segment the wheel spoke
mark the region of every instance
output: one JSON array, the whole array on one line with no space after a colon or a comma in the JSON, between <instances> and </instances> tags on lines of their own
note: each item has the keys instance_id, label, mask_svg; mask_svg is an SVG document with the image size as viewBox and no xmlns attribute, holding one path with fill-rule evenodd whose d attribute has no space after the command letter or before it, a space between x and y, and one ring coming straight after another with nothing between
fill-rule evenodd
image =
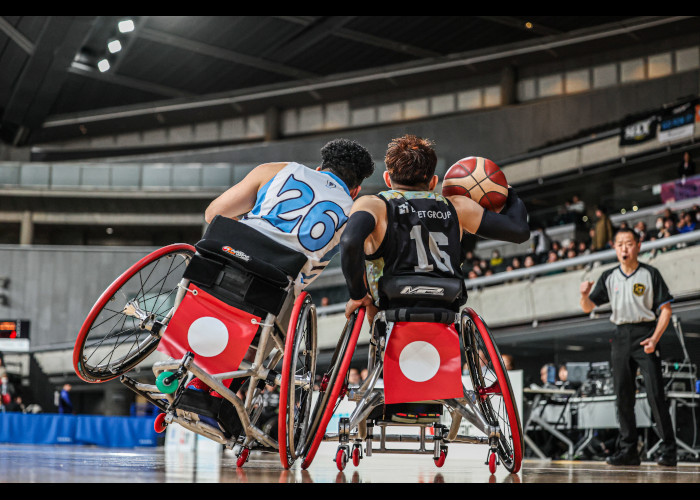
<instances>
[{"instance_id":1,"label":"wheel spoke","mask_svg":"<svg viewBox=\"0 0 700 500\"><path fill-rule=\"evenodd\" d=\"M100 380L107 380L129 369L153 351L159 340L158 336L153 335L148 327L142 328L143 316L136 317L132 311L125 311L123 305L133 303L136 308L155 320L167 323L166 314L172 310L176 293L183 273L194 252L192 247L184 245L174 245L157 251L146 257L126 271L119 279L121 284L100 304L96 304L93 309L101 307L89 326L85 324L82 329L79 362L76 366L77 370ZM169 259L168 263L162 262L164 258Z\"/></svg>"}]
</instances>

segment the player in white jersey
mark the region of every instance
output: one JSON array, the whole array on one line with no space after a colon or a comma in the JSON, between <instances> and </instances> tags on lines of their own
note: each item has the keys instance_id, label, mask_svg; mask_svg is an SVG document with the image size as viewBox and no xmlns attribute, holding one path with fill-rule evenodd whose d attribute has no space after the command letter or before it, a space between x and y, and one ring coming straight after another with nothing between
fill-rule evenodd
<instances>
[{"instance_id":1,"label":"player in white jersey","mask_svg":"<svg viewBox=\"0 0 700 500\"><path fill-rule=\"evenodd\" d=\"M368 151L356 142L343 139L337 139L326 144L321 150L322 164L315 170L294 162L265 163L255 168L240 182L229 189L211 203L204 214L208 223L217 215L236 218L276 241L306 255L308 260L297 279L297 292L309 284L318 276L338 250L338 243L351 209L354 198L359 194L361 182L373 173L374 163Z\"/></svg>"}]
</instances>

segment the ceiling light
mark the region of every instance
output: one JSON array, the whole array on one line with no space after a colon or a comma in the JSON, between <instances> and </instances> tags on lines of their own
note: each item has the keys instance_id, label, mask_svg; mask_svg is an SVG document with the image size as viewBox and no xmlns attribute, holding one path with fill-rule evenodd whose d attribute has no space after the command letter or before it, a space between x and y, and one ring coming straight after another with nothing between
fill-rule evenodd
<instances>
[{"instance_id":1,"label":"ceiling light","mask_svg":"<svg viewBox=\"0 0 700 500\"><path fill-rule=\"evenodd\" d=\"M119 40L113 40L108 43L108 48L109 52L114 54L115 53L119 52L122 48L122 46Z\"/></svg>"},{"instance_id":2,"label":"ceiling light","mask_svg":"<svg viewBox=\"0 0 700 500\"><path fill-rule=\"evenodd\" d=\"M133 31L135 27L133 20L129 19L130 20L126 20L119 22L118 27L118 28L121 33L125 33Z\"/></svg>"},{"instance_id":3,"label":"ceiling light","mask_svg":"<svg viewBox=\"0 0 700 500\"><path fill-rule=\"evenodd\" d=\"M621 209L620 213L623 215L626 214L626 209L622 208L624 209Z\"/></svg>"},{"instance_id":4,"label":"ceiling light","mask_svg":"<svg viewBox=\"0 0 700 500\"><path fill-rule=\"evenodd\" d=\"M527 29L531 29L533 28L533 24L531 22L527 22L526 21L525 26Z\"/></svg>"},{"instance_id":5,"label":"ceiling light","mask_svg":"<svg viewBox=\"0 0 700 500\"><path fill-rule=\"evenodd\" d=\"M101 72L105 72L109 70L110 68L110 64L108 60L106 59L102 59L97 63L98 68Z\"/></svg>"}]
</instances>

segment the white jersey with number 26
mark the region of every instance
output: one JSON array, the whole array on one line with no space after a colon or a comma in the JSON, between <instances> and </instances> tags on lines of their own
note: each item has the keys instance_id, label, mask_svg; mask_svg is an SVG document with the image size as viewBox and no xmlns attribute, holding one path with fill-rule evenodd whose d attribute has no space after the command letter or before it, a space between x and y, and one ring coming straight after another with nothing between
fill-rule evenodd
<instances>
[{"instance_id":1,"label":"white jersey with number 26","mask_svg":"<svg viewBox=\"0 0 700 500\"><path fill-rule=\"evenodd\" d=\"M276 241L305 254L308 260L301 272L299 285L304 288L318 276L338 250L338 244L353 203L347 186L335 174L325 171L317 171L300 164L290 162L258 191L255 207L240 221L263 233Z\"/></svg>"}]
</instances>

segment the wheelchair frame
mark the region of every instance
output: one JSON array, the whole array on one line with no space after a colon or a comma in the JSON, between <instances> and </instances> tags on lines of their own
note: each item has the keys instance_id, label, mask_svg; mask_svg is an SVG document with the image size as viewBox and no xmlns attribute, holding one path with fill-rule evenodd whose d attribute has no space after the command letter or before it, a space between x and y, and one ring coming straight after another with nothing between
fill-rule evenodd
<instances>
[{"instance_id":1,"label":"wheelchair frame","mask_svg":"<svg viewBox=\"0 0 700 500\"><path fill-rule=\"evenodd\" d=\"M467 308L455 322L458 326L461 349L467 356L471 374L476 374L479 367L479 346L471 345L470 336L465 334L465 329L472 329L482 335L487 334L492 348L487 347L489 359L496 356L500 366L500 374L495 371L496 381L490 387L485 387L483 373L479 378L472 376L474 391L464 388L464 398L439 400L428 402L442 404L451 415L452 419L449 429L434 419L429 421L405 423L380 419L368 420L373 411L384 404L384 393L376 384L383 370L384 351L392 323L387 321L384 311L380 311L375 318L372 328L368 366L368 376L358 388L347 387L348 400L356 403L356 407L349 418L341 418L337 433L324 434L323 441L339 440L339 444L335 458L337 468L343 471L350 457L356 467L364 457L362 447L363 440L367 456L377 453L387 453L432 454L436 466L443 467L446 458L448 442L489 445L487 462L491 473L495 473L499 459L511 473L517 473L521 465L523 447L522 428L512 395L512 389L498 352L483 321L473 310ZM487 410L486 403L490 395L499 395L506 400L508 432L511 437L510 449L500 425L492 410ZM390 435L386 433L387 427L417 427L420 435ZM483 433L483 436L459 435L460 424L463 418ZM419 449L390 449L385 446L387 442L419 442ZM428 441L426 430L429 426L433 428L433 451L427 449ZM305 459L301 467L309 467L316 451L317 444ZM379 449L374 447L374 427L380 427ZM382 321L386 326L386 333L380 336L378 325ZM328 416L330 405L316 410ZM345 351L343 359L352 357L352 351Z\"/></svg>"},{"instance_id":2,"label":"wheelchair frame","mask_svg":"<svg viewBox=\"0 0 700 500\"><path fill-rule=\"evenodd\" d=\"M167 323L173 316L189 289L189 280L182 278L177 285L178 290L172 307L160 323L154 314L141 310L137 299L127 302L120 311L122 315L135 318L141 330L149 333L147 349L133 357L122 366L116 365L100 380L86 374L84 348L93 324L107 304L114 299L120 289L142 269L175 251L195 254L195 248L188 245L171 245L153 252L132 266L108 287L92 308L79 334L74 350L74 366L77 374L86 382L97 383L119 377L122 384L163 411L154 422L155 432L163 432L168 424L174 423L232 449L238 446L237 465L241 468L248 459L250 451L256 444L278 451L283 466L288 469L303 452L302 446L307 437L317 352L316 309L308 293L302 292L295 300L286 337L281 335L275 324L276 315L269 312L260 324L259 341L249 347L256 350L253 362L243 360L237 370L223 373L210 374L197 365L194 353L188 352L179 360L171 359L154 363L152 368L157 384L143 384L125 374L151 354L167 330ZM222 429L202 419L196 412L180 409L176 407L193 376L199 379L233 405L242 426L242 435L227 437ZM280 386L280 407L277 439L259 428L258 421L262 412L261 398L264 385ZM249 378L244 400L223 384L222 380ZM307 358L310 371L306 376L296 374L299 348ZM297 409L296 389L306 392L305 410L300 415ZM294 287L291 278L286 290L291 293ZM293 353L295 359L283 357L285 353ZM276 370L280 361L284 361L280 371Z\"/></svg>"}]
</instances>

